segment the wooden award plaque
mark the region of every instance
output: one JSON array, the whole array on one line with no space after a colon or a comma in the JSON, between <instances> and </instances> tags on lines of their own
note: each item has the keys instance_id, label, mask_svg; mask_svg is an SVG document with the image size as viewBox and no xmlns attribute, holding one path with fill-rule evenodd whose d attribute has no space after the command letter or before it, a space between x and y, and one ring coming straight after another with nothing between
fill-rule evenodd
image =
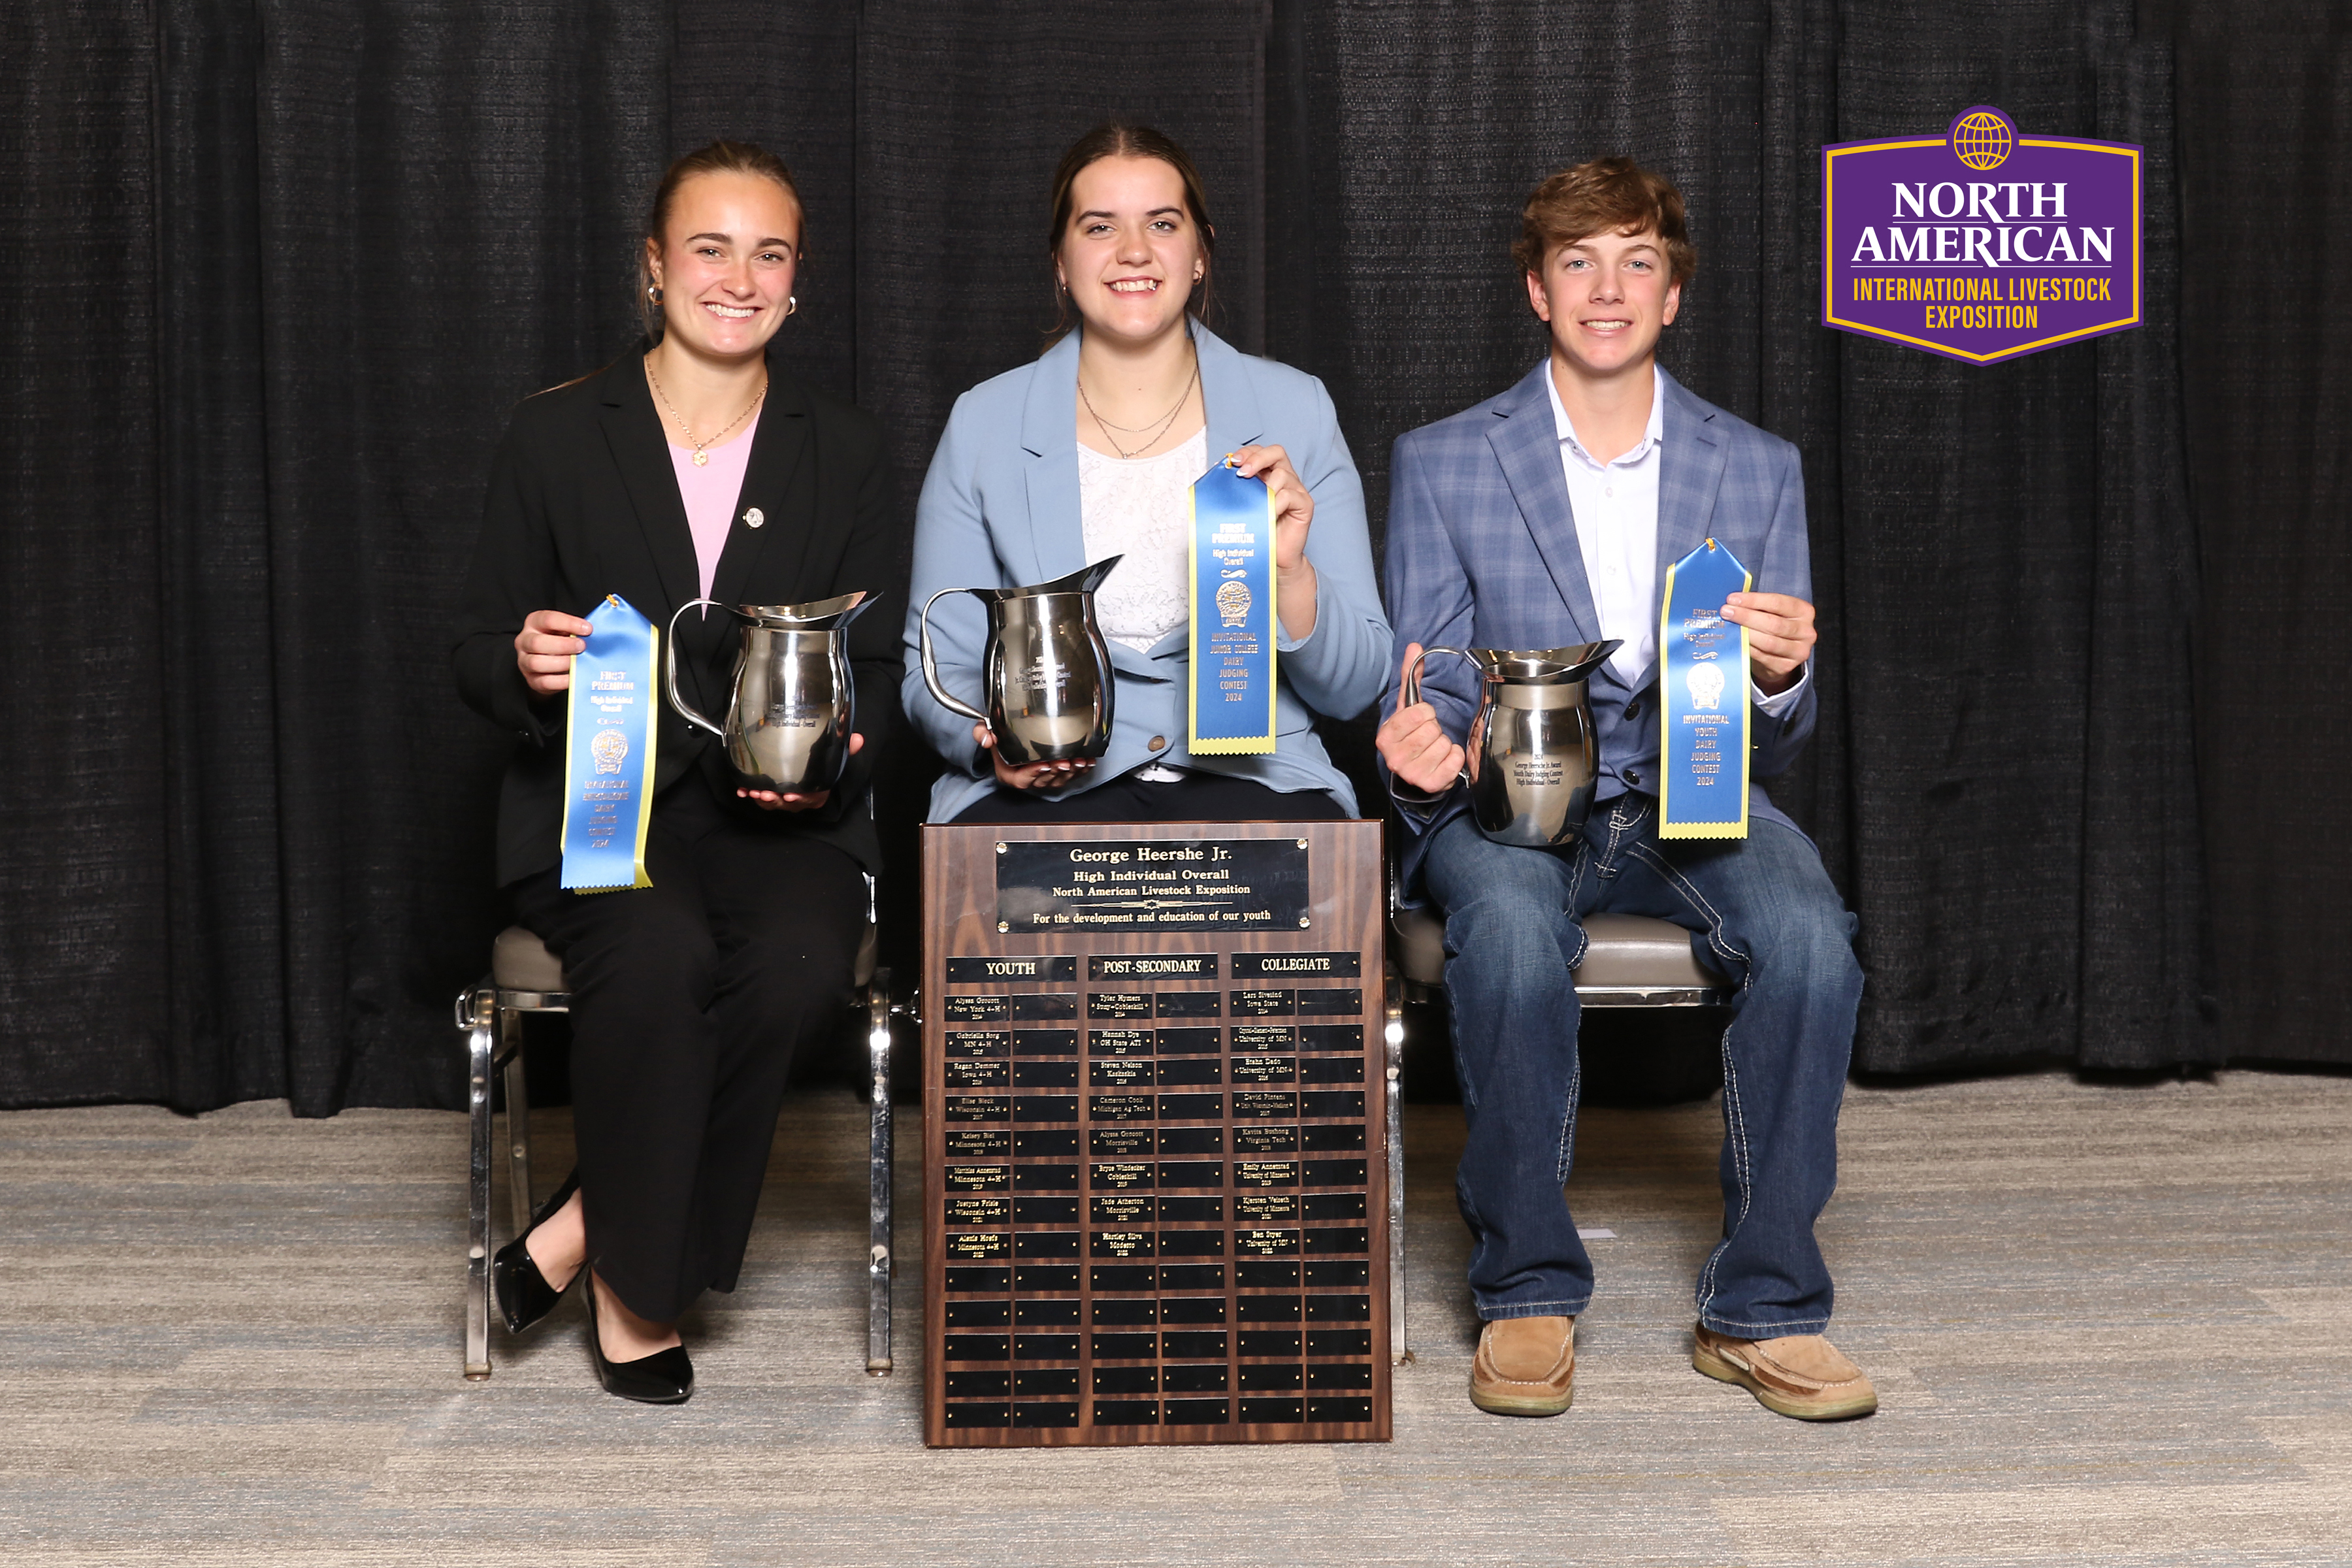
<instances>
[{"instance_id":1,"label":"wooden award plaque","mask_svg":"<svg viewBox=\"0 0 2352 1568\"><path fill-rule=\"evenodd\" d=\"M1370 822L926 826L923 839L926 1443L934 1446L1122 1445L1257 1441L1387 1440L1391 1435L1381 949L1381 825Z\"/></svg>"}]
</instances>

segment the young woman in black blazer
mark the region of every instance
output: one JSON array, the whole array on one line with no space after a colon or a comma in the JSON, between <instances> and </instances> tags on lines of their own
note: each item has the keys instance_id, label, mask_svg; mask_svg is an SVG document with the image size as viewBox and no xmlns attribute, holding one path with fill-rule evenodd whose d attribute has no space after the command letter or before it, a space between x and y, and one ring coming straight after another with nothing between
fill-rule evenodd
<instances>
[{"instance_id":1,"label":"young woman in black blazer","mask_svg":"<svg viewBox=\"0 0 2352 1568\"><path fill-rule=\"evenodd\" d=\"M646 889L583 894L559 887L565 691L591 607L615 594L661 627L687 602L800 604L860 589L899 596L881 431L869 415L796 384L765 353L794 300L803 209L785 165L759 148L720 142L680 160L662 180L651 206L640 277L652 349L520 404L496 458L454 659L462 695L519 740L500 795L497 873L523 922L562 957L570 988L577 1169L525 1234L496 1257L493 1277L505 1321L517 1332L539 1320L585 1274L593 1363L609 1393L656 1404L687 1398L693 1371L674 1323L700 1291L736 1284L795 1043L830 1026L847 1000L878 848L866 793L874 757L895 712L898 662L890 615L866 616L848 628L859 737L846 772L833 791L802 797L738 789L716 742L661 703ZM708 610L677 625L681 686L707 713L725 712L738 630L733 617Z\"/></svg>"}]
</instances>

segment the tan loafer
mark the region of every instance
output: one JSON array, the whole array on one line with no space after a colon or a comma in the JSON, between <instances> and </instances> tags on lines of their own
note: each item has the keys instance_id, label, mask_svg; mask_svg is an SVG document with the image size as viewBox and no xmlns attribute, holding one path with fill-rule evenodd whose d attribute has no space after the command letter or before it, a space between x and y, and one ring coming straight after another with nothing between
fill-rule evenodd
<instances>
[{"instance_id":1,"label":"tan loafer","mask_svg":"<svg viewBox=\"0 0 2352 1568\"><path fill-rule=\"evenodd\" d=\"M1476 1407L1493 1414L1531 1416L1552 1416L1567 1411L1571 1405L1574 1365L1574 1317L1543 1316L1490 1321L1483 1326L1470 1382L1470 1398Z\"/></svg>"},{"instance_id":2,"label":"tan loafer","mask_svg":"<svg viewBox=\"0 0 2352 1568\"><path fill-rule=\"evenodd\" d=\"M1858 1367L1818 1333L1752 1341L1720 1335L1701 1325L1696 1327L1692 1366L1705 1375L1748 1388L1767 1409L1801 1420L1834 1420L1869 1415L1878 1407L1874 1387Z\"/></svg>"}]
</instances>

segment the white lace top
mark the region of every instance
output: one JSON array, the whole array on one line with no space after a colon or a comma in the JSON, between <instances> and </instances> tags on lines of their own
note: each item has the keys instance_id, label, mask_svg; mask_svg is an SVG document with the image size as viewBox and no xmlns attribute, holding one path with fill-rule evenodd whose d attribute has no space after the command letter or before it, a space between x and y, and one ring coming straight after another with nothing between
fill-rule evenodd
<instances>
[{"instance_id":1,"label":"white lace top","mask_svg":"<svg viewBox=\"0 0 2352 1568\"><path fill-rule=\"evenodd\" d=\"M1181 446L1159 456L1126 460L1078 445L1081 514L1087 559L1091 562L1117 553L1125 558L1094 596L1097 622L1105 637L1143 652L1186 622L1188 614L1188 488L1208 468L1206 426Z\"/></svg>"}]
</instances>

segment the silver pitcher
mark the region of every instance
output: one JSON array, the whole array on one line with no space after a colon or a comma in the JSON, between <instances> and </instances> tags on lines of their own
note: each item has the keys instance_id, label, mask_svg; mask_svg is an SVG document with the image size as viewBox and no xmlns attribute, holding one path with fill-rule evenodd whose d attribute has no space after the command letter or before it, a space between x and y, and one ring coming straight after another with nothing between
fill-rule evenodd
<instances>
[{"instance_id":1,"label":"silver pitcher","mask_svg":"<svg viewBox=\"0 0 2352 1568\"><path fill-rule=\"evenodd\" d=\"M669 703L683 718L721 740L729 761L743 787L795 795L830 790L846 765L855 714L854 687L845 643L847 626L877 601L877 595L862 592L803 605L729 606L700 598L680 606L669 624L665 650L665 688ZM677 684L677 619L698 605L723 608L742 622L725 723L714 723L683 699Z\"/></svg>"},{"instance_id":2,"label":"silver pitcher","mask_svg":"<svg viewBox=\"0 0 2352 1568\"><path fill-rule=\"evenodd\" d=\"M1591 806L1598 767L1598 752L1586 682L1622 644L1619 640L1539 650L1424 648L1405 672L1402 703L1419 702L1422 660L1444 653L1473 662L1480 672L1482 691L1465 744L1465 770L1474 818L1483 834L1500 844L1543 848L1570 843L1580 835Z\"/></svg>"},{"instance_id":3,"label":"silver pitcher","mask_svg":"<svg viewBox=\"0 0 2352 1568\"><path fill-rule=\"evenodd\" d=\"M1092 594L1124 557L1116 554L1057 580L1022 588L943 588L926 602L919 619L919 650L924 678L931 695L946 708L987 725L995 737L995 752L1008 766L1098 758L1107 751L1114 716L1115 683L1109 651L1096 621ZM939 598L951 593L971 593L987 605L988 631L984 658L986 712L946 691L938 675L927 617Z\"/></svg>"}]
</instances>

